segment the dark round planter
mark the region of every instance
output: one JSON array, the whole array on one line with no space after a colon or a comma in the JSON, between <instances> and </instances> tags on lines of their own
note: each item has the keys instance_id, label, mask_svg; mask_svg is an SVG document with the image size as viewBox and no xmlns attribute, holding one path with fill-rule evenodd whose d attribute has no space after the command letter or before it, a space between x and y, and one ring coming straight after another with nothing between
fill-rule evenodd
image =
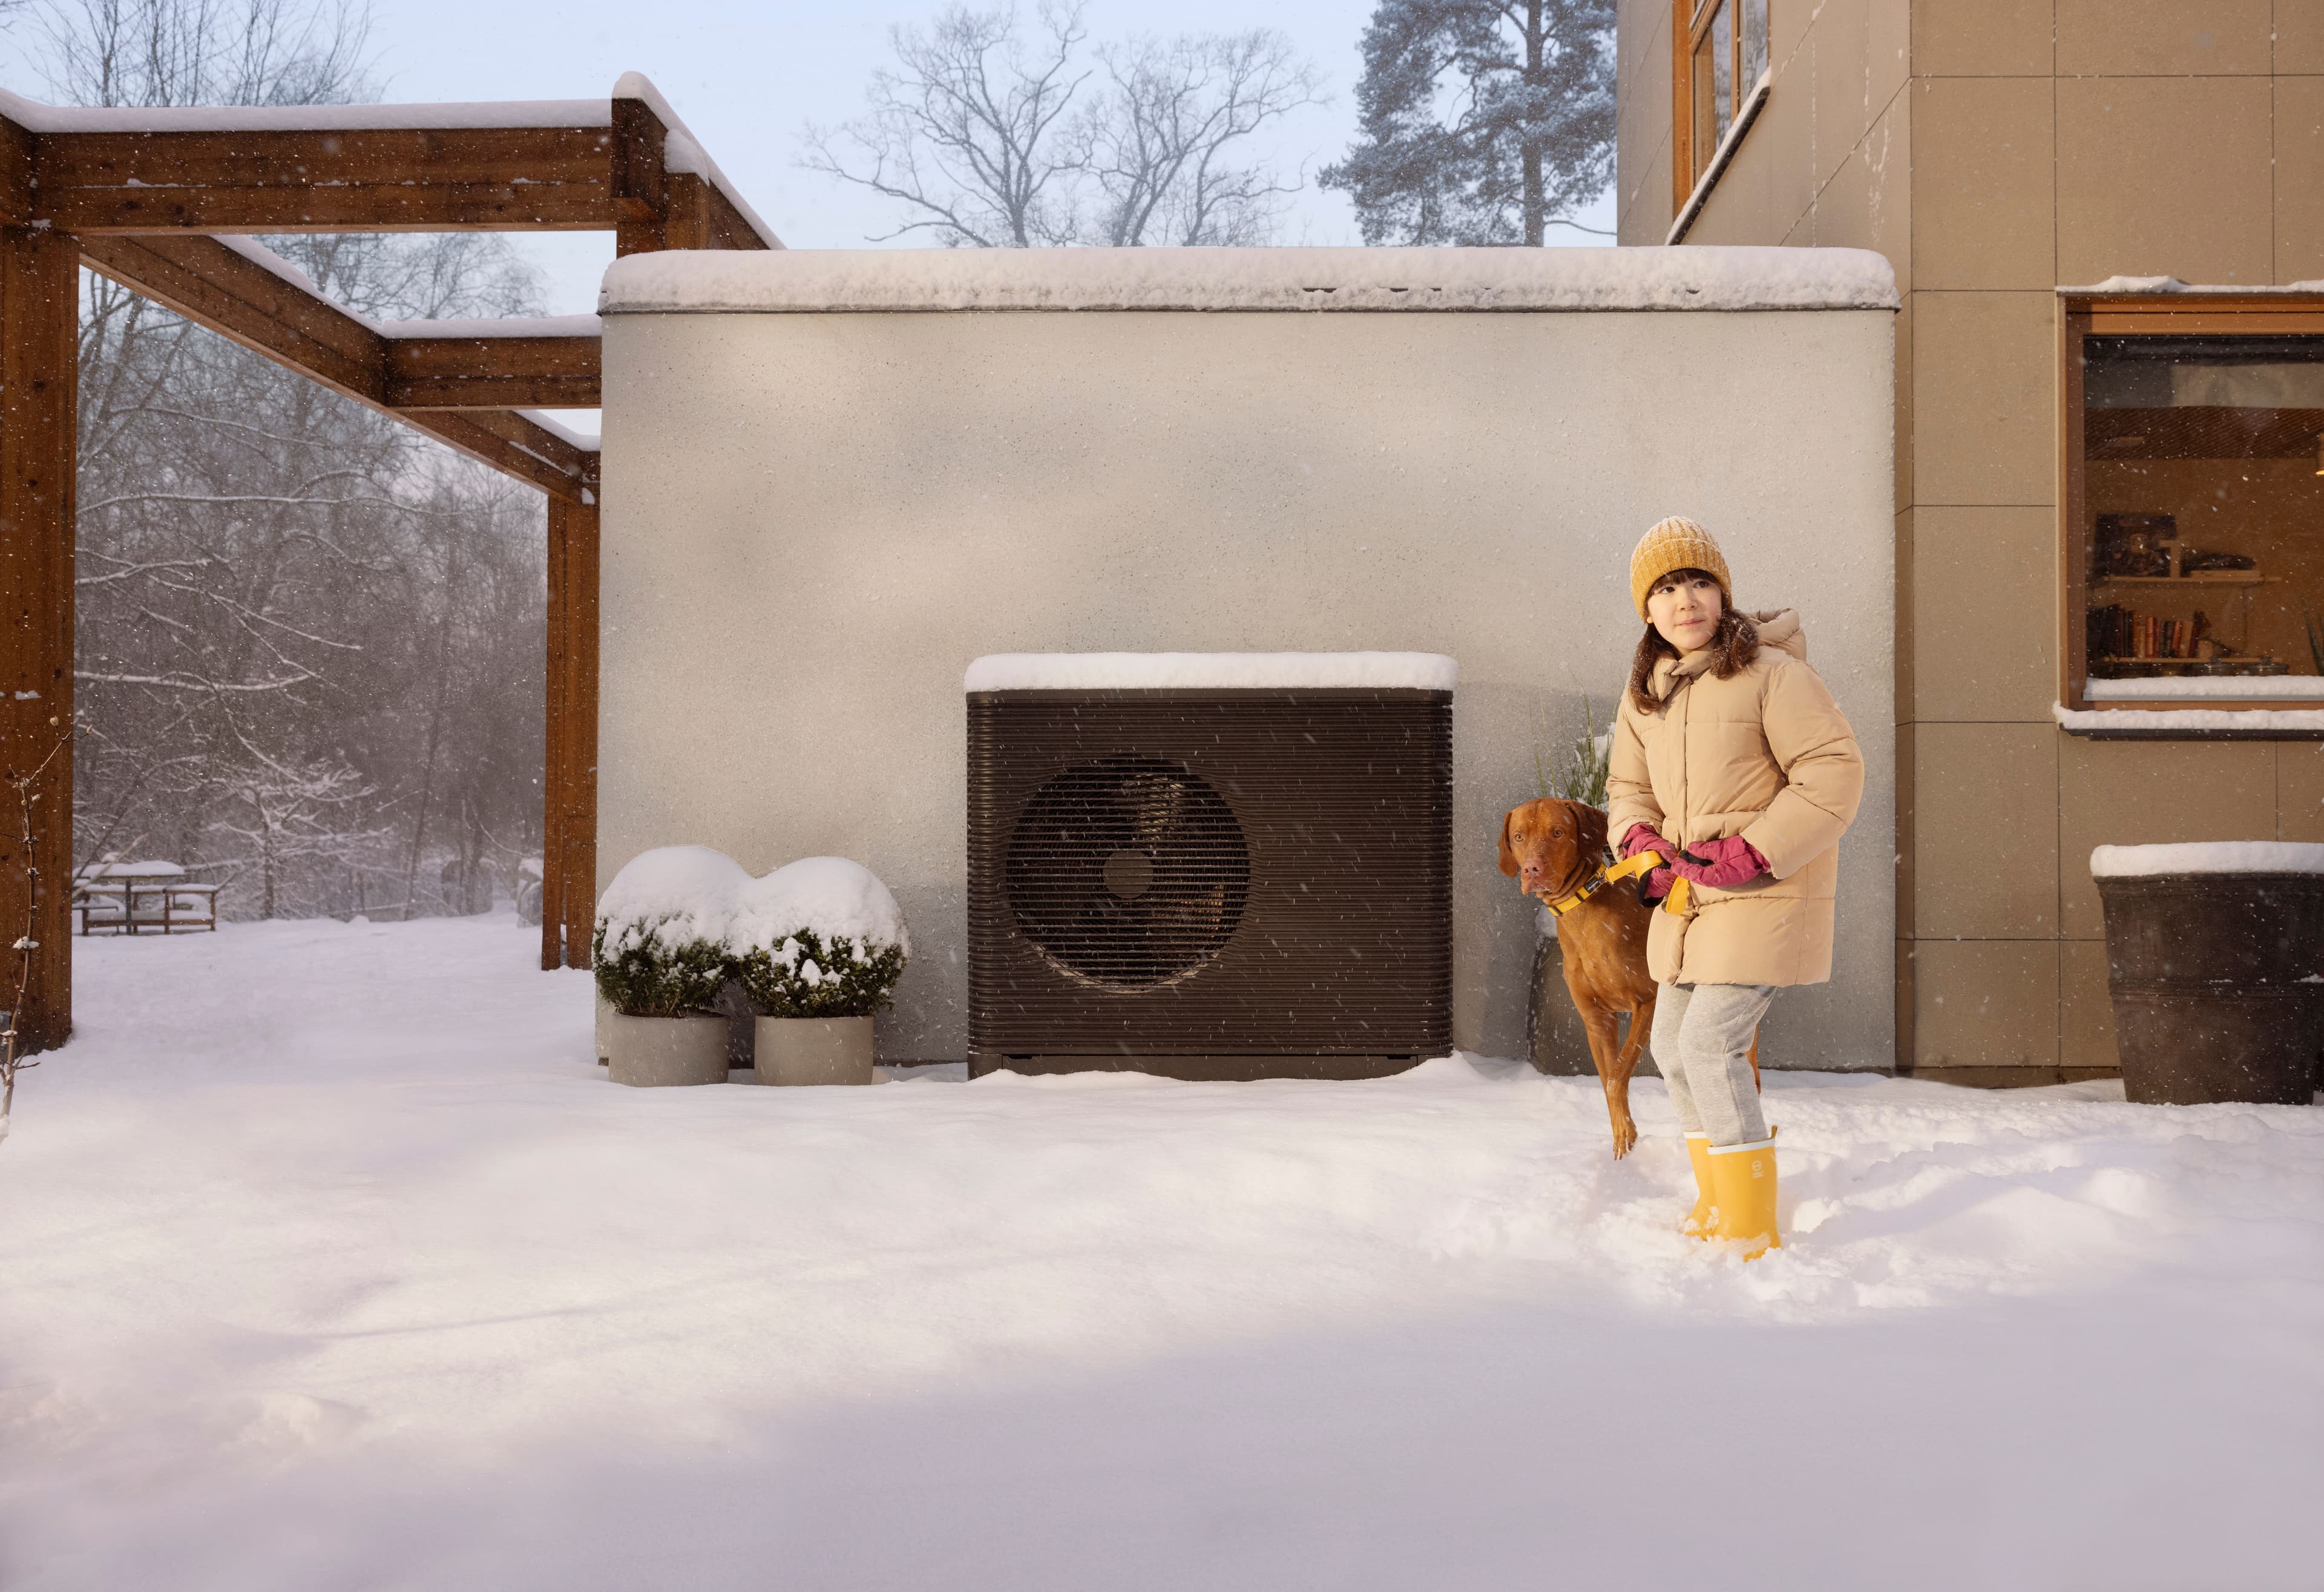
<instances>
[{"instance_id":1,"label":"dark round planter","mask_svg":"<svg viewBox=\"0 0 2324 1592\"><path fill-rule=\"evenodd\" d=\"M1538 940L1526 1027L1528 1055L1537 1072L1554 1076L1596 1076L1586 1029L1564 977L1561 942L1544 934ZM1655 1077L1660 1073L1649 1052L1641 1052L1635 1076ZM1622 1019L1618 1031L1627 1039L1628 1019Z\"/></svg>"},{"instance_id":2,"label":"dark round planter","mask_svg":"<svg viewBox=\"0 0 2324 1592\"><path fill-rule=\"evenodd\" d=\"M1586 1030L1565 982L1561 944L1554 938L1544 934L1538 940L1526 1028L1530 1060L1538 1072L1554 1076L1581 1076L1595 1074Z\"/></svg>"},{"instance_id":3,"label":"dark round planter","mask_svg":"<svg viewBox=\"0 0 2324 1592\"><path fill-rule=\"evenodd\" d=\"M2324 1032L2324 984L2308 982L2324 962L2324 875L2301 873L2204 873L2097 877L2106 921L2110 989L2126 1098L2134 1102L2185 1105L2224 1101L2304 1105L2313 1098Z\"/></svg>"}]
</instances>

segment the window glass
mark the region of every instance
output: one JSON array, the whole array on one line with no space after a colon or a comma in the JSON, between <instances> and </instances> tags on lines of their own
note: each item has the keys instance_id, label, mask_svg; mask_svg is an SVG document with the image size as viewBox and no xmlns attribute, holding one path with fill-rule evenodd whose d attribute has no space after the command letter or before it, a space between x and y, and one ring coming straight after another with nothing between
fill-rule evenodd
<instances>
[{"instance_id":1,"label":"window glass","mask_svg":"<svg viewBox=\"0 0 2324 1592\"><path fill-rule=\"evenodd\" d=\"M1713 18L1708 37L1713 67L1713 96L1717 129L1703 157L1705 164L1730 126L1735 110L1733 4L1721 4Z\"/></svg>"},{"instance_id":2,"label":"window glass","mask_svg":"<svg viewBox=\"0 0 2324 1592\"><path fill-rule=\"evenodd\" d=\"M1768 64L1767 0L1742 0L1742 69L1738 81L1738 93L1747 98L1766 71Z\"/></svg>"},{"instance_id":3,"label":"window glass","mask_svg":"<svg viewBox=\"0 0 2324 1592\"><path fill-rule=\"evenodd\" d=\"M2088 575L2086 627L2089 699L2316 697L2324 685L2324 336L2091 337L2083 339L2083 551Z\"/></svg>"},{"instance_id":4,"label":"window glass","mask_svg":"<svg viewBox=\"0 0 2324 1592\"><path fill-rule=\"evenodd\" d=\"M1690 180L1700 176L1708 166L1728 123L1719 88L1723 76L1713 58L1719 27L1717 20L1703 32L1694 51L1691 69L1691 98L1692 106L1692 163ZM1724 0L1713 0L1719 19L1725 18Z\"/></svg>"}]
</instances>

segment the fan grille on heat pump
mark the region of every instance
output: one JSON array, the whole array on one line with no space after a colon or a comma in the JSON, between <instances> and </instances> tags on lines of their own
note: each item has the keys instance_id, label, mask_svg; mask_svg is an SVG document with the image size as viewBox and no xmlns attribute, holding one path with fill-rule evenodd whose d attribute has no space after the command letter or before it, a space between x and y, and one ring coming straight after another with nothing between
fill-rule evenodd
<instances>
[{"instance_id":1,"label":"fan grille on heat pump","mask_svg":"<svg viewBox=\"0 0 2324 1592\"><path fill-rule=\"evenodd\" d=\"M1010 842L1002 881L1010 911L1030 944L1058 970L1108 988L1129 991L1155 988L1193 973L1218 956L1241 920L1250 887L1250 856L1241 825L1221 793L1181 763L1125 754L1081 764L1051 779L1028 798Z\"/></svg>"}]
</instances>

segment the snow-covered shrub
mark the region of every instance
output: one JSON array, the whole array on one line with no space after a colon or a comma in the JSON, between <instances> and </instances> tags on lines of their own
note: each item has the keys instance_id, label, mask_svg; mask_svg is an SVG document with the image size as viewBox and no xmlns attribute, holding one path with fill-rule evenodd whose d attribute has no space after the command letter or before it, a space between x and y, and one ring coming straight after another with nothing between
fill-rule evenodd
<instances>
[{"instance_id":1,"label":"snow-covered shrub","mask_svg":"<svg viewBox=\"0 0 2324 1592\"><path fill-rule=\"evenodd\" d=\"M724 939L741 890L752 881L738 863L711 847L683 846L648 850L625 865L609 884L599 904L592 943L597 990L617 1010L632 1016L676 1016L708 1008L733 969Z\"/></svg>"},{"instance_id":2,"label":"snow-covered shrub","mask_svg":"<svg viewBox=\"0 0 2324 1592\"><path fill-rule=\"evenodd\" d=\"M865 1017L884 1007L909 954L907 927L892 893L870 870L844 858L811 856L743 884L726 928L725 950L756 1012L770 1017Z\"/></svg>"}]
</instances>

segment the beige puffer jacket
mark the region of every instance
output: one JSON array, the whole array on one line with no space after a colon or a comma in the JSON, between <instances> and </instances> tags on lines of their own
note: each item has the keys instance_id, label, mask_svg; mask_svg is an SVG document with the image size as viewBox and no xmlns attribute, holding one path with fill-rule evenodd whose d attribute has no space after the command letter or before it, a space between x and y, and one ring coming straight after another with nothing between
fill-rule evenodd
<instances>
[{"instance_id":1,"label":"beige puffer jacket","mask_svg":"<svg viewBox=\"0 0 2324 1592\"><path fill-rule=\"evenodd\" d=\"M1856 814L1865 780L1862 758L1850 727L1824 683L1806 662L1804 637L1795 612L1752 615L1762 643L1754 662L1728 680L1709 674L1709 652L1661 662L1650 682L1663 709L1644 715L1625 691L1613 734L1609 783L1609 831L1616 842L1643 822L1679 847L1739 834L1767 860L1771 873L1732 891L1692 887L1686 916L1656 911L1648 939L1648 970L1658 983L1794 986L1826 981L1833 961L1836 843Z\"/></svg>"}]
</instances>

